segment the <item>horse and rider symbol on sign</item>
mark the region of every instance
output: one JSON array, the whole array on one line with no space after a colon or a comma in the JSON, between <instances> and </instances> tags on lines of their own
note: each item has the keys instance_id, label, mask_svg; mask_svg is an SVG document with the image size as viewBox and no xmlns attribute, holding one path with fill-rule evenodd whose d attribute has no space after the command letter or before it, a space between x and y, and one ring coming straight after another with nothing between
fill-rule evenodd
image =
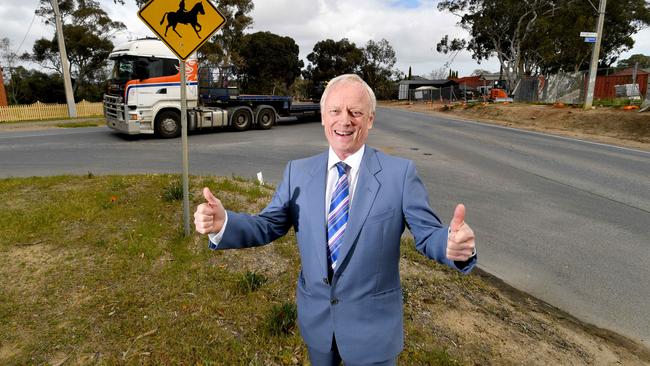
<instances>
[{"instance_id":1,"label":"horse and rider symbol on sign","mask_svg":"<svg viewBox=\"0 0 650 366\"><path fill-rule=\"evenodd\" d=\"M160 25L163 25L166 17L167 21L167 24L164 35L167 36L167 32L170 27L181 38L183 36L176 31L176 27L178 23L191 25L199 38L201 38L199 34L202 28L198 20L198 14L204 15L205 11L202 2L199 2L194 5L190 11L185 11L185 1L181 0L178 11L172 12L166 12L161 20Z\"/></svg>"},{"instance_id":2,"label":"horse and rider symbol on sign","mask_svg":"<svg viewBox=\"0 0 650 366\"><path fill-rule=\"evenodd\" d=\"M139 10L138 15L143 21L180 59L185 60L216 32L225 22L225 18L213 4L210 0L181 0L177 8L168 0L150 0Z\"/></svg>"}]
</instances>

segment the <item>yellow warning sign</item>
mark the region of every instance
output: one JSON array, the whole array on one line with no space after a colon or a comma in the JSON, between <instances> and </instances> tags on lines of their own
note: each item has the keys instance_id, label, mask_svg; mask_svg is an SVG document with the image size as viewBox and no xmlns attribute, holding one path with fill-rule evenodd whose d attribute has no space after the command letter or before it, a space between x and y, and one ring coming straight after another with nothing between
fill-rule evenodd
<instances>
[{"instance_id":1,"label":"yellow warning sign","mask_svg":"<svg viewBox=\"0 0 650 366\"><path fill-rule=\"evenodd\" d=\"M210 0L178 0L178 7L175 0L149 0L138 12L138 16L181 60L185 60L215 33L225 22L225 18L213 4Z\"/></svg>"}]
</instances>

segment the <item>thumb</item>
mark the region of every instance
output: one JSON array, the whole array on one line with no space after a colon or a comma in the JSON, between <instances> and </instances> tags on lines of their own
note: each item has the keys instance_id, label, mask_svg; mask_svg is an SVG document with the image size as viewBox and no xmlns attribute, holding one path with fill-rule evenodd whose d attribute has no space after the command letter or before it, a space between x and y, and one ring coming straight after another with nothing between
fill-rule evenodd
<instances>
[{"instance_id":1,"label":"thumb","mask_svg":"<svg viewBox=\"0 0 650 366\"><path fill-rule=\"evenodd\" d=\"M210 205L214 205L218 203L218 201L214 195L212 193L208 187L204 187L203 191L203 195L206 200Z\"/></svg>"},{"instance_id":2,"label":"thumb","mask_svg":"<svg viewBox=\"0 0 650 366\"><path fill-rule=\"evenodd\" d=\"M458 231L460 227L464 223L466 210L464 205L462 203L457 205L454 211L453 217L450 224L451 231L454 232Z\"/></svg>"}]
</instances>

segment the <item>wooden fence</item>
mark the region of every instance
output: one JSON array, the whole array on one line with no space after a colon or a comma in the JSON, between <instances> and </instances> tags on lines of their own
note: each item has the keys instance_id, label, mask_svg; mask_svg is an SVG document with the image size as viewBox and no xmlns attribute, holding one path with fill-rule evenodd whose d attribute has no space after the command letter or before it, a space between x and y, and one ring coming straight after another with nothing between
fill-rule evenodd
<instances>
[{"instance_id":1,"label":"wooden fence","mask_svg":"<svg viewBox=\"0 0 650 366\"><path fill-rule=\"evenodd\" d=\"M64 118L68 118L68 109L66 104L48 104L37 102L30 105L22 105L0 106L0 122L51 119ZM76 104L77 116L82 117L99 116L103 115L103 108L101 102L94 103L88 102L84 100Z\"/></svg>"}]
</instances>

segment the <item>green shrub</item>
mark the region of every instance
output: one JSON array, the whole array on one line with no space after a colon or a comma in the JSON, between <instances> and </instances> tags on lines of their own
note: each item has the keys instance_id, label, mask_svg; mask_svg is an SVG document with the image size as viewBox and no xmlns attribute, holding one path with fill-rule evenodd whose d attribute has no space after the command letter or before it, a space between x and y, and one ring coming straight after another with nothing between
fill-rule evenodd
<instances>
[{"instance_id":1,"label":"green shrub","mask_svg":"<svg viewBox=\"0 0 650 366\"><path fill-rule=\"evenodd\" d=\"M266 326L269 333L274 336L283 335L289 335L295 327L295 324L297 316L297 306L293 303L286 302L280 305L273 305L270 313L267 318Z\"/></svg>"},{"instance_id":2,"label":"green shrub","mask_svg":"<svg viewBox=\"0 0 650 366\"><path fill-rule=\"evenodd\" d=\"M245 272L237 282L237 287L240 292L244 294L254 292L260 288L263 284L267 282L267 278L264 275L249 271Z\"/></svg>"},{"instance_id":3,"label":"green shrub","mask_svg":"<svg viewBox=\"0 0 650 366\"><path fill-rule=\"evenodd\" d=\"M165 188L163 196L164 200L168 202L179 201L183 199L183 188L181 183L177 181L175 181Z\"/></svg>"}]
</instances>

